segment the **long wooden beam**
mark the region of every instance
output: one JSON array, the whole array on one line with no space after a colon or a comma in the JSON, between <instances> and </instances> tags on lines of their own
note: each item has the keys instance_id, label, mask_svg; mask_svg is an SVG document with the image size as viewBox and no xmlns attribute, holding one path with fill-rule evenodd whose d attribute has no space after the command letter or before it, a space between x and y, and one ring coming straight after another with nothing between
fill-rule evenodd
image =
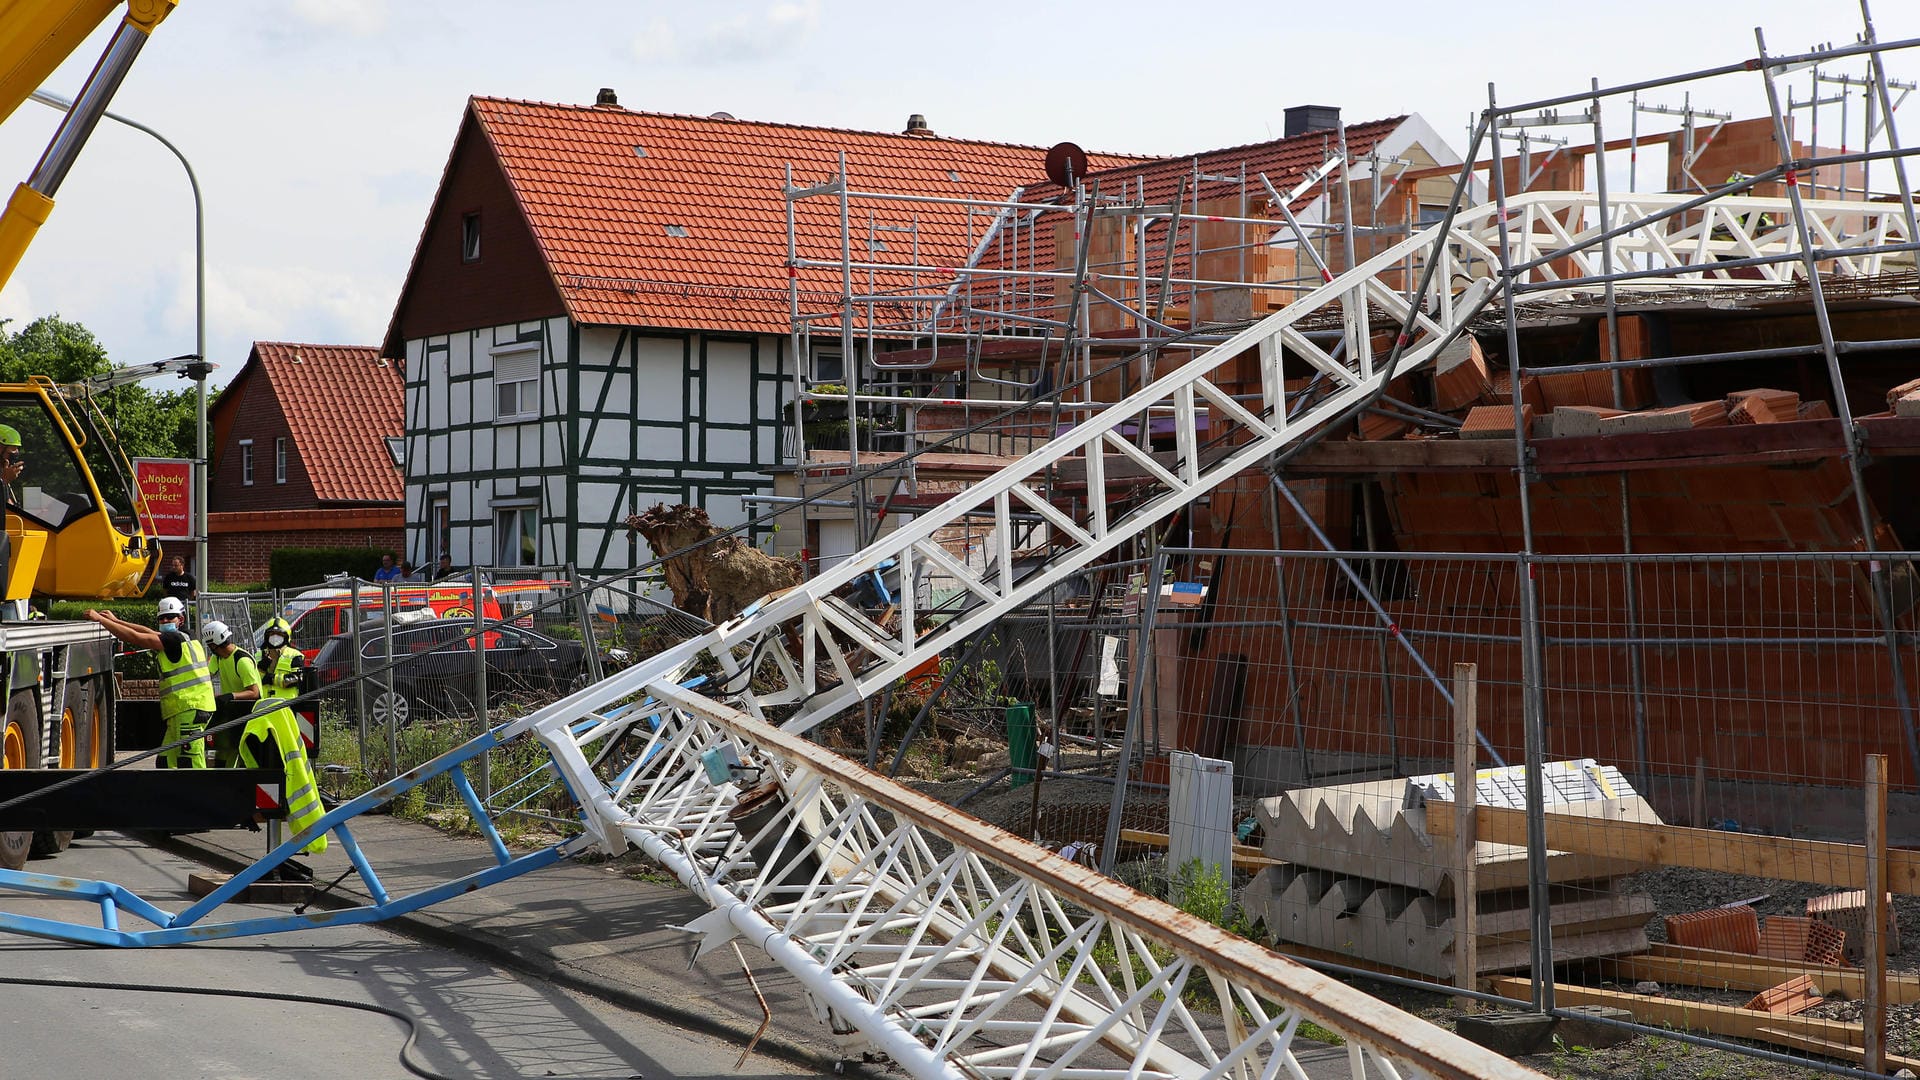
<instances>
[{"instance_id":1,"label":"long wooden beam","mask_svg":"<svg viewBox=\"0 0 1920 1080\"><path fill-rule=\"evenodd\" d=\"M1604 856L1654 866L1676 866L1816 884L1842 890L1866 888L1868 867L1864 845L1757 835L1553 813L1546 814L1546 846L1553 851ZM1478 841L1523 846L1528 842L1524 810L1483 806L1476 808ZM1920 851L1888 850L1886 874L1889 891L1920 896ZM1426 829L1435 839L1453 836L1453 803L1430 800L1427 804Z\"/></svg>"},{"instance_id":2,"label":"long wooden beam","mask_svg":"<svg viewBox=\"0 0 1920 1080\"><path fill-rule=\"evenodd\" d=\"M1285 865L1282 861L1267 857L1260 848L1235 842L1232 846L1232 860L1236 869L1257 870L1265 867ZM1121 829L1121 842L1160 848L1169 847L1169 834L1133 829Z\"/></svg>"},{"instance_id":3,"label":"long wooden beam","mask_svg":"<svg viewBox=\"0 0 1920 1080\"><path fill-rule=\"evenodd\" d=\"M1858 1064L1863 1060L1863 1025L1797 1016L1783 1016L1737 1007L1560 984L1553 988L1557 1005L1602 1005L1626 1010L1641 1022L1813 1052ZM1531 1001L1531 984L1524 978L1502 977L1490 981L1496 994L1518 1001ZM1887 1068L1911 1068L1920 1073L1920 1060L1887 1055Z\"/></svg>"},{"instance_id":4,"label":"long wooden beam","mask_svg":"<svg viewBox=\"0 0 1920 1080\"><path fill-rule=\"evenodd\" d=\"M1857 1001L1864 996L1864 973L1859 969L1787 961L1715 950L1698 949L1656 944L1650 952L1597 960L1598 969L1614 980L1625 984L1646 979L1667 984L1748 992L1759 992L1807 974L1824 993L1838 993ZM1887 1000L1890 1005L1920 1003L1920 976L1888 976Z\"/></svg>"}]
</instances>

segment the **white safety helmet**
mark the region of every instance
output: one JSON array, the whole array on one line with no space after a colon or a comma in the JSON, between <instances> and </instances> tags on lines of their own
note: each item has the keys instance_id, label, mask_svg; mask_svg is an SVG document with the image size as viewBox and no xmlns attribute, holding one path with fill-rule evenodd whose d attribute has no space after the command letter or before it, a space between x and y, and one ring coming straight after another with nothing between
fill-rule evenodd
<instances>
[{"instance_id":1,"label":"white safety helmet","mask_svg":"<svg viewBox=\"0 0 1920 1080\"><path fill-rule=\"evenodd\" d=\"M208 620L202 628L202 635L207 644L214 646L222 646L233 640L233 634L230 628L223 622L216 620Z\"/></svg>"},{"instance_id":2,"label":"white safety helmet","mask_svg":"<svg viewBox=\"0 0 1920 1080\"><path fill-rule=\"evenodd\" d=\"M168 596L159 600L157 607L157 618L164 619L171 617L185 617L185 605L178 597Z\"/></svg>"}]
</instances>

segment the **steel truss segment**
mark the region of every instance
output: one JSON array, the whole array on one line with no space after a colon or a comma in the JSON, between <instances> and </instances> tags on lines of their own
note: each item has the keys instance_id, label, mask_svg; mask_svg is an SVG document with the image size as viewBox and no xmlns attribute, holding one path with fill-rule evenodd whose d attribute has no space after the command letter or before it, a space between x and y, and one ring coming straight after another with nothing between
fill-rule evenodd
<instances>
[{"instance_id":1,"label":"steel truss segment","mask_svg":"<svg viewBox=\"0 0 1920 1080\"><path fill-rule=\"evenodd\" d=\"M799 978L818 1012L839 1016L915 1076L1096 1077L1305 1077L1293 1045L1300 1021L1310 1018L1343 1034L1358 1050L1355 1075L1524 1076L1530 1073L1252 944L1190 919L1093 872L877 776L819 747L688 689L669 684L651 688L664 706L662 729L676 732L648 766L673 780L620 807L623 833L669 867L716 908L692 927L712 943L744 935ZM707 747L724 743L777 782L783 795L771 816L754 817L751 830L731 808L738 791L692 767ZM1196 985L1237 1009L1200 1011L1185 1000Z\"/></svg>"}]
</instances>

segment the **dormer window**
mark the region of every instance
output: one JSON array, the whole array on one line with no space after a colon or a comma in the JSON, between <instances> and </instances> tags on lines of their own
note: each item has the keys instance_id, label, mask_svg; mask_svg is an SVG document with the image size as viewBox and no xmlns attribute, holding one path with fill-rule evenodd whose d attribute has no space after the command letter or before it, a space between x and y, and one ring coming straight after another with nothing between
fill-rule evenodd
<instances>
[{"instance_id":1,"label":"dormer window","mask_svg":"<svg viewBox=\"0 0 1920 1080\"><path fill-rule=\"evenodd\" d=\"M481 253L480 214L477 210L464 214L462 220L461 249L462 261L466 263L478 262Z\"/></svg>"}]
</instances>

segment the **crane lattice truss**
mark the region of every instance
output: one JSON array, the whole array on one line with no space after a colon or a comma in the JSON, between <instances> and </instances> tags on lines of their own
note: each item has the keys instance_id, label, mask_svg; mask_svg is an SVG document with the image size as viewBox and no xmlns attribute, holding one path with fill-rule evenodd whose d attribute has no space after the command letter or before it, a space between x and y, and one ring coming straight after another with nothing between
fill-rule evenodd
<instances>
[{"instance_id":1,"label":"crane lattice truss","mask_svg":"<svg viewBox=\"0 0 1920 1080\"><path fill-rule=\"evenodd\" d=\"M214 922L214 911L305 845L299 834L193 907L171 914L111 884L0 871L0 886L97 900L103 915L98 928L0 914L0 929L114 946L167 944L388 917L594 847L613 854L638 845L712 906L695 926L703 953L735 937L759 947L806 986L817 1013L887 1053L915 1077L1305 1076L1295 1038L1307 1018L1341 1035L1353 1076L1517 1077L1533 1073L1268 951L831 754L799 735L1135 538L1201 494L1363 405L1392 377L1433 359L1498 292L1494 268L1516 289L1542 290L1600 274L1599 244L1611 244L1614 273L1664 270L1660 283L1729 289L1790 280L1804 262L1786 201L1734 198L1695 207L1683 196L1634 196L1609 208L1610 236L1592 196L1539 192L1509 202L1503 262L1500 215L1483 205L1384 251L796 589L764 600L737 619L488 734L328 813L317 825L341 840L375 903L345 912ZM390 897L352 835L351 818L445 772L493 843L497 866L406 896ZM461 766L515 737L538 738L580 809L584 835L536 854L513 856L495 833ZM1882 274L1882 250L1911 242L1897 209L1881 204L1805 203L1817 264L1840 276ZM913 588L901 589L898 618L878 623L835 593L893 560L906 582L923 566L960 583L968 606L938 613L916 610ZM1001 550L979 570L937 542L943 526L986 513ZM1015 513L1045 520L1055 552L1044 569L1016 578L1010 549ZM1039 493L1049 468L1076 461L1094 495L1084 518L1074 518ZM1251 350L1260 357L1261 400L1238 401L1215 381L1223 366ZM1387 279L1433 262L1433 281L1452 284L1415 312ZM1176 443L1171 456L1147 453L1128 435L1171 417ZM1309 391L1284 390L1282 355L1316 373ZM1373 349L1376 325L1404 339L1395 369ZM687 678L688 666L706 653L725 671L715 685ZM1124 475L1136 496L1111 506L1096 494ZM1721 260L1777 260L1736 279ZM1307 331L1336 326L1343 344L1325 349ZM120 928L119 910L155 923L155 930Z\"/></svg>"}]
</instances>

